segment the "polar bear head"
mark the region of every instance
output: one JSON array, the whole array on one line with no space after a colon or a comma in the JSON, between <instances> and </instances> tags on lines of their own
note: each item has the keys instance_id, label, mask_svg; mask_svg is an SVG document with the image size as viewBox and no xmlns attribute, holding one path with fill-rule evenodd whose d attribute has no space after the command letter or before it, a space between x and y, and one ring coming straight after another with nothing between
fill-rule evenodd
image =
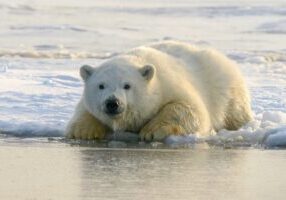
<instances>
[{"instance_id":1,"label":"polar bear head","mask_svg":"<svg viewBox=\"0 0 286 200\"><path fill-rule=\"evenodd\" d=\"M142 125L146 123L151 116L158 111L160 99L160 95L156 86L156 68L151 64L143 63L135 61L127 56L119 56L112 59L95 68L87 65L82 66L80 70L80 74L85 83L83 99L84 99L86 109L93 115L103 123L107 125L115 131L138 131Z\"/></svg>"}]
</instances>

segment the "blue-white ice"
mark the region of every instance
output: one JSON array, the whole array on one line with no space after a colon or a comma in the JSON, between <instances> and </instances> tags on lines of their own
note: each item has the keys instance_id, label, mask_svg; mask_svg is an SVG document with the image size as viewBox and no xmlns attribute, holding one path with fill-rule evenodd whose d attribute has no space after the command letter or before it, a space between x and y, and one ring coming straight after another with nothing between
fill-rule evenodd
<instances>
[{"instance_id":1,"label":"blue-white ice","mask_svg":"<svg viewBox=\"0 0 286 200\"><path fill-rule=\"evenodd\" d=\"M197 45L206 46L212 46L222 51L237 62L247 80L252 96L252 106L256 119L237 131L230 131L222 130L217 135L206 138L186 137L170 137L165 142L171 145L185 145L204 142L220 146L265 146L271 148L286 146L286 15L286 2L282 0L267 1L261 0L252 0L240 2L223 0L218 2L207 0L202 2L182 0L177 1L163 0L132 1L128 0L121 1L109 0L101 2L88 0L83 3L75 0L49 1L16 0L6 1L0 0L0 7L1 19L0 33L0 130L7 135L12 135L29 137L50 136L62 136L64 128L74 109L80 97L83 85L78 74L78 68L84 64L98 65L106 59L120 52L135 46L165 39L176 39L191 42Z\"/></svg>"}]
</instances>

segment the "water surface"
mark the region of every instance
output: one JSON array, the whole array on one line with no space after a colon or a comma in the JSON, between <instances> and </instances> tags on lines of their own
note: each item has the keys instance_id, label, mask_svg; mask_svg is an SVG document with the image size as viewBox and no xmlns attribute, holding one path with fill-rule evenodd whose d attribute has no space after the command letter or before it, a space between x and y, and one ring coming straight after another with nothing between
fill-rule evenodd
<instances>
[{"instance_id":1,"label":"water surface","mask_svg":"<svg viewBox=\"0 0 286 200\"><path fill-rule=\"evenodd\" d=\"M24 145L17 142L2 144L0 150L0 199L98 199L102 200L109 199L120 199L124 200L145 199L163 200L184 199L284 199L286 194L285 185L286 151L277 150L241 149L230 149L198 147L191 149L167 149L105 148L74 146L62 143L53 143L26 141Z\"/></svg>"}]
</instances>

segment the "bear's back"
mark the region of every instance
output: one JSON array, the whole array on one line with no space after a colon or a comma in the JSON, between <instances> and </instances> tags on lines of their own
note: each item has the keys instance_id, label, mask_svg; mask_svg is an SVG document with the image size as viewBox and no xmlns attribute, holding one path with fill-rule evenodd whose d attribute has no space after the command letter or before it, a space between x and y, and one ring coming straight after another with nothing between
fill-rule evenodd
<instances>
[{"instance_id":1,"label":"bear's back","mask_svg":"<svg viewBox=\"0 0 286 200\"><path fill-rule=\"evenodd\" d=\"M176 66L171 66L172 71L181 71L180 74L185 73L184 75L193 86L198 89L203 96L207 95L206 99L218 98L221 95L215 94L217 93L228 92L225 90L233 85L240 84L244 82L242 76L235 63L219 52L213 49L207 48L199 48L186 43L174 41L164 41L166 42L157 43L149 46L170 56L180 64Z\"/></svg>"},{"instance_id":2,"label":"bear's back","mask_svg":"<svg viewBox=\"0 0 286 200\"><path fill-rule=\"evenodd\" d=\"M219 52L213 49L207 48L201 48L190 45L191 44L175 41L165 41L145 46L139 47L129 52L129 54L138 56L146 62L152 64L154 64L157 70L161 83L169 86L171 91L173 85L174 86L180 88L179 86L194 87L203 99L205 103L211 107L215 107L218 105L213 105L214 101L211 99L220 99L223 101L224 97L228 95L228 89L233 86L244 84L242 76L235 63ZM179 95L180 91L179 92L175 95Z\"/></svg>"},{"instance_id":3,"label":"bear's back","mask_svg":"<svg viewBox=\"0 0 286 200\"><path fill-rule=\"evenodd\" d=\"M184 70L186 74L183 74L182 78L178 78L178 81L189 79L188 80L191 86L195 88L195 90L198 94L211 114L211 116L213 123L220 127L221 121L220 119L224 118L225 107L232 96L232 88L240 88L238 90L243 90L245 94L245 82L236 64L221 53L213 49L207 48L206 49L193 46L186 43L174 41L164 41L166 42L157 43L149 46L172 57L180 63L178 66L172 66L174 71L181 69L181 76Z\"/></svg>"}]
</instances>

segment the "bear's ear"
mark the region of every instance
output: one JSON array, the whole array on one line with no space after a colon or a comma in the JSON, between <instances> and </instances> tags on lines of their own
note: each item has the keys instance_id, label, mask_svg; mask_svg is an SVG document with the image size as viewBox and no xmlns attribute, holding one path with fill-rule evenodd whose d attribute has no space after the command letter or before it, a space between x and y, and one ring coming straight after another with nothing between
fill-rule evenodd
<instances>
[{"instance_id":1,"label":"bear's ear","mask_svg":"<svg viewBox=\"0 0 286 200\"><path fill-rule=\"evenodd\" d=\"M94 68L88 65L83 65L80 69L80 74L83 80L85 81L91 76L94 71Z\"/></svg>"},{"instance_id":2,"label":"bear's ear","mask_svg":"<svg viewBox=\"0 0 286 200\"><path fill-rule=\"evenodd\" d=\"M144 66L139 70L141 74L145 79L149 81L150 80L152 79L155 73L155 67L153 65L149 64L148 64Z\"/></svg>"}]
</instances>

